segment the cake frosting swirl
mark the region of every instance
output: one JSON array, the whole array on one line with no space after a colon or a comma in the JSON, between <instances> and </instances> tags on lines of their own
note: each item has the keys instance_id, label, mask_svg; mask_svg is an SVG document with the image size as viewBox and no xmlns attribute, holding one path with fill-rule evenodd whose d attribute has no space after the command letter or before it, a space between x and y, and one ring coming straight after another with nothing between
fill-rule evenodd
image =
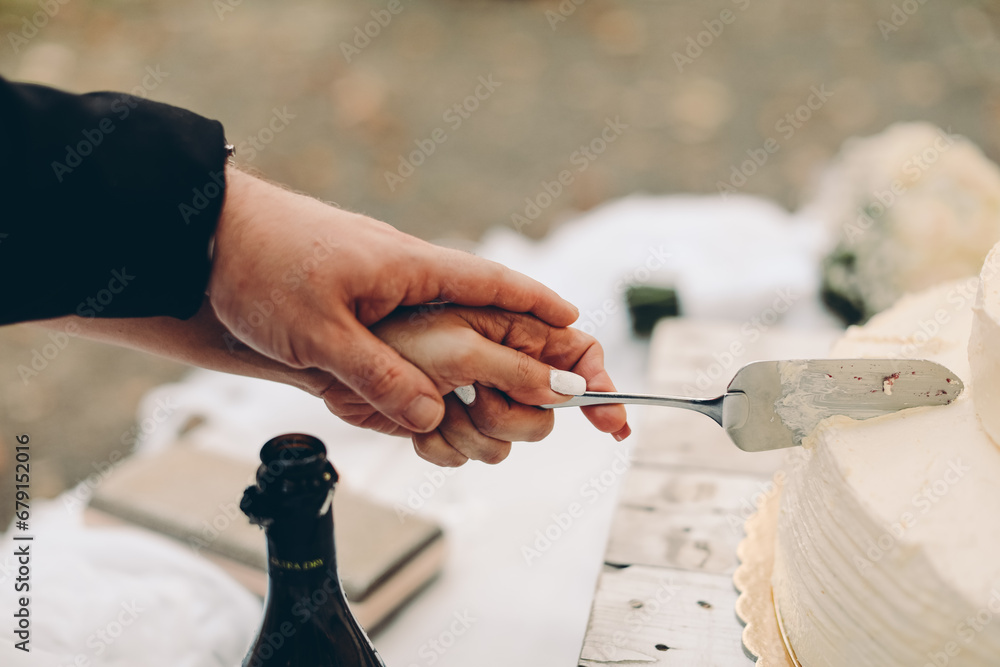
<instances>
[{"instance_id":1,"label":"cake frosting swirl","mask_svg":"<svg viewBox=\"0 0 1000 667\"><path fill-rule=\"evenodd\" d=\"M993 249L981 278L948 283L905 298L861 327L851 327L831 352L835 358L916 358L933 360L953 370L965 383L965 392L949 406L916 408L862 421L837 416L821 421L794 454L781 499L772 583L776 610L790 648L803 666L942 666L975 667L1000 664L1000 449L990 436L1000 437L1000 279L994 266L1000 262L1000 250Z\"/></svg>"}]
</instances>

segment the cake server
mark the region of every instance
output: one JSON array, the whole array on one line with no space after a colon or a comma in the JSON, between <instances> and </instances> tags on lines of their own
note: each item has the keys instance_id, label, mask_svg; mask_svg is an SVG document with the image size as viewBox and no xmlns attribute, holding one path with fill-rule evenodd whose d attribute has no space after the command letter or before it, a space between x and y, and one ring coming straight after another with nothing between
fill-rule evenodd
<instances>
[{"instance_id":1,"label":"cake server","mask_svg":"<svg viewBox=\"0 0 1000 667\"><path fill-rule=\"evenodd\" d=\"M948 405L960 395L964 387L960 379L944 366L927 360L853 359L842 360L822 359L754 362L740 368L723 395L715 398L694 398L614 392L586 392L562 403L540 406L546 408L616 404L654 405L689 409L708 416L725 429L735 444L745 451L763 451L796 446L826 417L841 415L861 420L915 407Z\"/></svg>"}]
</instances>

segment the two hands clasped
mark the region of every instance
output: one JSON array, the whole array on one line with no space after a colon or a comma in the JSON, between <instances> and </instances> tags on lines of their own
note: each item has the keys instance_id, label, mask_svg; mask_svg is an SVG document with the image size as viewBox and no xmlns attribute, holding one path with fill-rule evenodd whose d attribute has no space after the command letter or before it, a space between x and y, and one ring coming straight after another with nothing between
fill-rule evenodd
<instances>
[{"instance_id":1,"label":"two hands clasped","mask_svg":"<svg viewBox=\"0 0 1000 667\"><path fill-rule=\"evenodd\" d=\"M386 224L289 191L228 167L226 199L216 232L212 271L205 301L196 317L184 321L166 317L108 320L72 317L45 323L57 327L72 318L86 336L151 352L203 367L291 384L322 398L332 413L354 425L411 438L418 455L441 466L458 466L470 459L496 464L509 454L512 441L538 441L553 429L553 412L535 407L567 400L564 387L583 383L565 372L581 375L590 391L613 391L615 387L605 370L602 347L591 336L570 327L579 312L547 287L501 265L456 250L439 247L403 233ZM582 407L592 425L622 441L630 433L623 405ZM453 391L473 384L475 399L468 406Z\"/></svg>"}]
</instances>

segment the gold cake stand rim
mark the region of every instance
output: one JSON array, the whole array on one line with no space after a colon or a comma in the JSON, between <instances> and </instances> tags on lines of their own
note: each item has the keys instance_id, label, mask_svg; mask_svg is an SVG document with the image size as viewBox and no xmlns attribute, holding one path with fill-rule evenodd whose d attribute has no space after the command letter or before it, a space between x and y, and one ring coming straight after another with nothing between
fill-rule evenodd
<instances>
[{"instance_id":1,"label":"gold cake stand rim","mask_svg":"<svg viewBox=\"0 0 1000 667\"><path fill-rule=\"evenodd\" d=\"M773 492L762 496L756 513L748 518L745 525L746 536L736 549L740 564L733 576L734 585L740 593L735 606L737 616L744 625L742 639L744 651L756 661L757 667L801 667L790 646L773 596L772 577L776 544L776 536L782 486L782 475L775 475Z\"/></svg>"}]
</instances>

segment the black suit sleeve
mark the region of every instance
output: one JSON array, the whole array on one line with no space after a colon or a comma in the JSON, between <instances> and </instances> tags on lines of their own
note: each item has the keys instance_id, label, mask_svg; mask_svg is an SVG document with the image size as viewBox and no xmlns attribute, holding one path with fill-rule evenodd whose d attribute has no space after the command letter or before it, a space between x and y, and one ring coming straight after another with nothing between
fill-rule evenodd
<instances>
[{"instance_id":1,"label":"black suit sleeve","mask_svg":"<svg viewBox=\"0 0 1000 667\"><path fill-rule=\"evenodd\" d=\"M9 83L0 77L0 286L0 324L75 314L88 317L192 316L201 305L210 270L208 249L224 200L225 140L221 124L178 108L110 91L76 96L38 85Z\"/></svg>"}]
</instances>

